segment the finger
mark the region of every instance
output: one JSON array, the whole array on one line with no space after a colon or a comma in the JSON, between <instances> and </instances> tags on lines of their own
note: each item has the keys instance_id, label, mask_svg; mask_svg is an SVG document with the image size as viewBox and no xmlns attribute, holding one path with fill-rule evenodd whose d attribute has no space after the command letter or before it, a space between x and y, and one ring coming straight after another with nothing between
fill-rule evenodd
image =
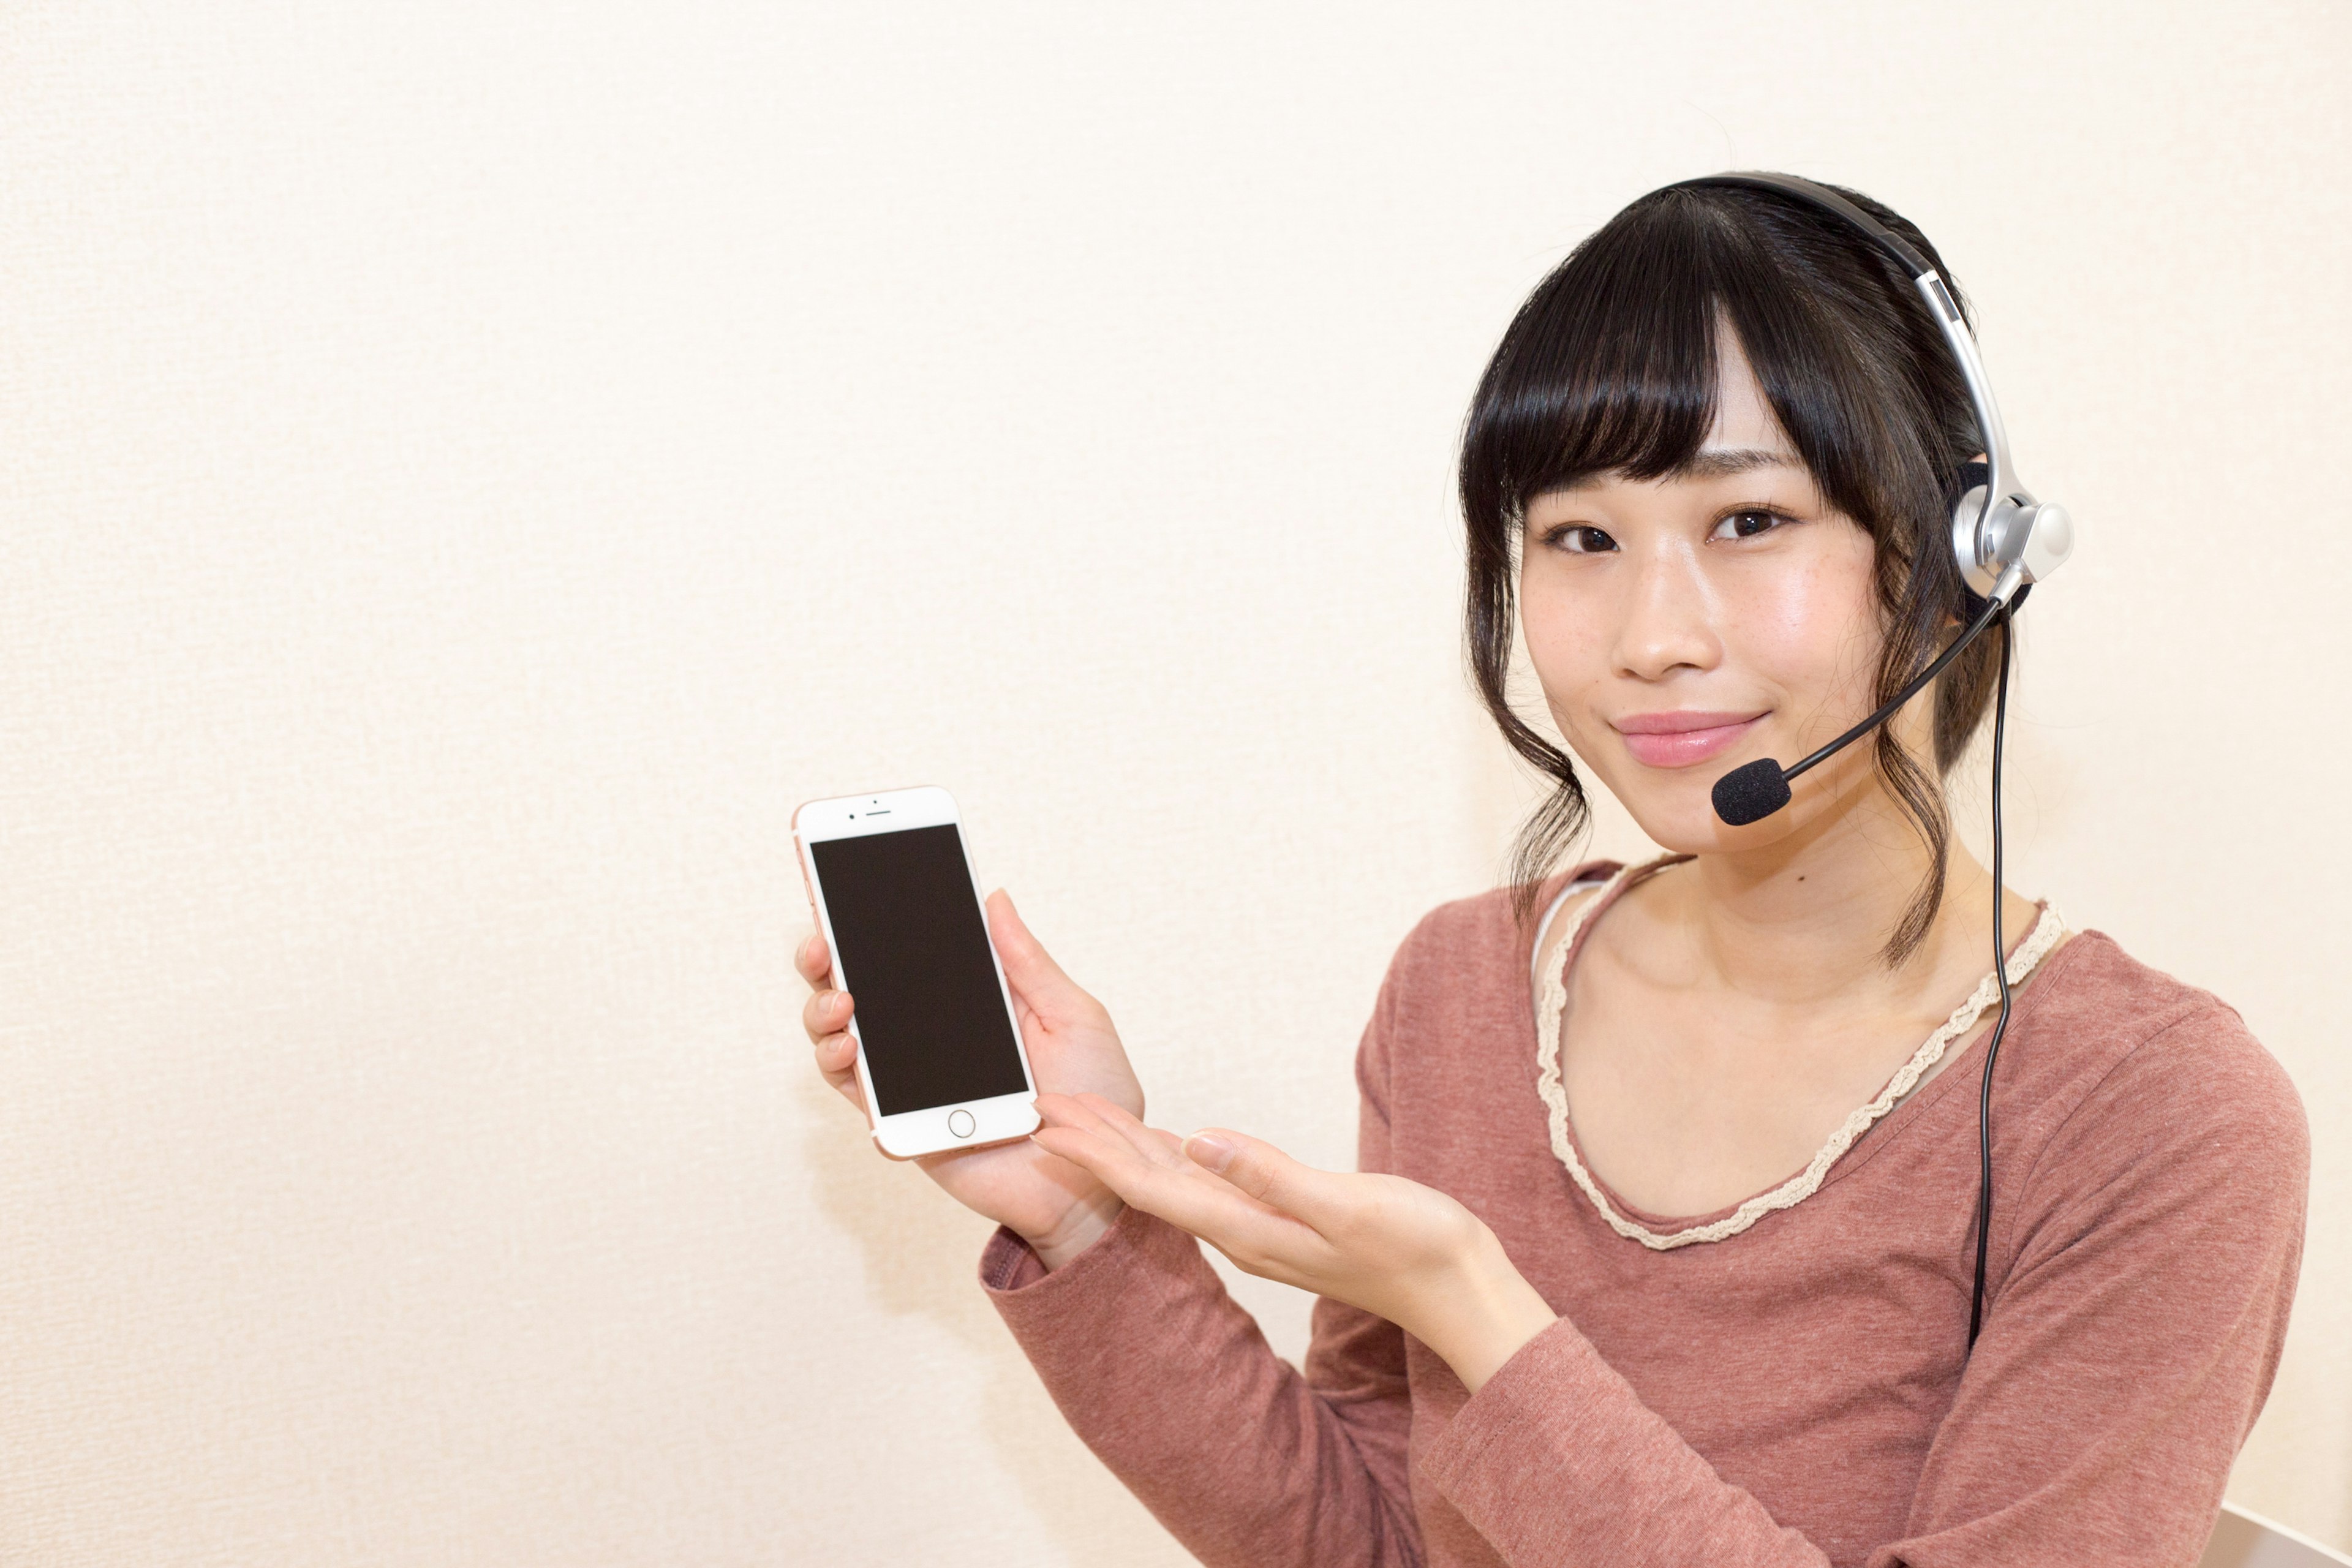
<instances>
[{"instance_id":1,"label":"finger","mask_svg":"<svg viewBox=\"0 0 2352 1568\"><path fill-rule=\"evenodd\" d=\"M1058 1112L1047 1107L1042 1096L1038 1106L1042 1126L1029 1136L1032 1142L1077 1164L1119 1191L1118 1182L1133 1187L1137 1183L1136 1167L1141 1164L1134 1151L1090 1119L1073 1120L1066 1106Z\"/></svg>"},{"instance_id":2,"label":"finger","mask_svg":"<svg viewBox=\"0 0 2352 1568\"><path fill-rule=\"evenodd\" d=\"M824 1035L814 1039L814 1055L820 1068L831 1079L845 1075L853 1076L856 1047L856 1037L845 1030Z\"/></svg>"},{"instance_id":3,"label":"finger","mask_svg":"<svg viewBox=\"0 0 2352 1568\"><path fill-rule=\"evenodd\" d=\"M854 1001L847 992L823 988L814 994L803 1005L803 1027L813 1040L845 1028L854 1011Z\"/></svg>"},{"instance_id":4,"label":"finger","mask_svg":"<svg viewBox=\"0 0 2352 1568\"><path fill-rule=\"evenodd\" d=\"M844 1032L824 1037L813 1042L817 1065L829 1084L853 1104L863 1110L866 1103L855 1068L856 1044L855 1037Z\"/></svg>"},{"instance_id":5,"label":"finger","mask_svg":"<svg viewBox=\"0 0 2352 1568\"><path fill-rule=\"evenodd\" d=\"M1113 1148L1121 1143L1135 1156L1155 1166L1228 1189L1253 1207L1271 1215L1281 1212L1245 1195L1186 1155L1182 1141L1173 1133L1150 1127L1117 1102L1088 1091L1075 1095L1044 1094L1035 1100L1041 1118L1048 1123L1090 1132L1108 1142Z\"/></svg>"},{"instance_id":6,"label":"finger","mask_svg":"<svg viewBox=\"0 0 2352 1568\"><path fill-rule=\"evenodd\" d=\"M1137 1155L1158 1166L1205 1179L1213 1179L1183 1155L1181 1139L1172 1133L1148 1126L1116 1102L1098 1095L1087 1093L1077 1095L1040 1095L1036 1103L1041 1118L1050 1125L1066 1126L1091 1131L1126 1145Z\"/></svg>"},{"instance_id":7,"label":"finger","mask_svg":"<svg viewBox=\"0 0 2352 1568\"><path fill-rule=\"evenodd\" d=\"M1107 1126L1045 1126L1031 1135L1033 1142L1087 1170L1130 1205L1160 1216L1218 1247L1244 1268L1261 1273L1276 1268L1294 1273L1306 1257L1328 1251L1328 1246L1311 1227L1262 1206L1233 1186L1202 1172L1158 1165Z\"/></svg>"},{"instance_id":8,"label":"finger","mask_svg":"<svg viewBox=\"0 0 2352 1568\"><path fill-rule=\"evenodd\" d=\"M1171 1132L1151 1127L1115 1101L1093 1092L1082 1092L1071 1098L1113 1132L1126 1141L1149 1161L1164 1166L1180 1167L1188 1163L1181 1138Z\"/></svg>"},{"instance_id":9,"label":"finger","mask_svg":"<svg viewBox=\"0 0 2352 1568\"><path fill-rule=\"evenodd\" d=\"M1217 1248L1244 1271L1307 1289L1315 1289L1319 1269L1328 1268L1334 1248L1310 1227L1263 1207L1236 1189L1197 1169L1189 1173L1162 1168L1142 1159L1131 1149L1099 1133L1065 1127L1042 1129L1032 1141L1088 1171L1131 1206L1151 1213Z\"/></svg>"},{"instance_id":10,"label":"finger","mask_svg":"<svg viewBox=\"0 0 2352 1568\"><path fill-rule=\"evenodd\" d=\"M813 985L822 987L828 980L831 971L830 954L821 933L812 932L795 950L794 967L803 978Z\"/></svg>"},{"instance_id":11,"label":"finger","mask_svg":"<svg viewBox=\"0 0 2352 1568\"><path fill-rule=\"evenodd\" d=\"M1181 1162L1163 1165L1151 1160L1109 1128L1093 1121L1078 1125L1066 1120L1049 1122L1030 1136L1034 1142L1085 1168L1139 1205L1184 1225L1186 1216L1197 1217L1206 1212L1187 1187L1207 1193L1223 1184ZM1238 1205L1247 1207L1248 1201L1229 1186L1223 1192Z\"/></svg>"},{"instance_id":12,"label":"finger","mask_svg":"<svg viewBox=\"0 0 2352 1568\"><path fill-rule=\"evenodd\" d=\"M1009 895L1000 888L988 896L986 907L990 933L1010 985L1028 1005L1049 1022L1058 1022L1078 1009L1094 1009L1099 1005L1061 969L1023 921Z\"/></svg>"},{"instance_id":13,"label":"finger","mask_svg":"<svg viewBox=\"0 0 2352 1568\"><path fill-rule=\"evenodd\" d=\"M1076 1096L1052 1091L1041 1091L1035 1096L1034 1103L1038 1114L1048 1123L1098 1131L1099 1115Z\"/></svg>"},{"instance_id":14,"label":"finger","mask_svg":"<svg viewBox=\"0 0 2352 1568\"><path fill-rule=\"evenodd\" d=\"M1045 1091L1036 1096L1034 1104L1044 1126L1086 1133L1102 1140L1108 1150L1123 1154L1141 1152L1104 1119L1097 1106L1087 1102L1094 1097L1084 1097ZM1171 1169L1182 1163L1181 1160L1160 1162Z\"/></svg>"},{"instance_id":15,"label":"finger","mask_svg":"<svg viewBox=\"0 0 2352 1568\"><path fill-rule=\"evenodd\" d=\"M1320 1231L1343 1216L1347 1206L1334 1182L1345 1180L1297 1161L1268 1142L1224 1129L1204 1129L1183 1142L1188 1157L1250 1196Z\"/></svg>"}]
</instances>

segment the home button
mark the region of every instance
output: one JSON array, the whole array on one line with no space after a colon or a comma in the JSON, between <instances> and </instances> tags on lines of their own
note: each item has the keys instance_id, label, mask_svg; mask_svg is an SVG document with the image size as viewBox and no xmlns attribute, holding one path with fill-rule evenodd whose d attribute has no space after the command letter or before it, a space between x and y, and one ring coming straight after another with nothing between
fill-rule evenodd
<instances>
[{"instance_id":1,"label":"home button","mask_svg":"<svg viewBox=\"0 0 2352 1568\"><path fill-rule=\"evenodd\" d=\"M957 1138L968 1138L972 1134L975 1125L974 1119L969 1111L958 1109L948 1117L948 1130Z\"/></svg>"}]
</instances>

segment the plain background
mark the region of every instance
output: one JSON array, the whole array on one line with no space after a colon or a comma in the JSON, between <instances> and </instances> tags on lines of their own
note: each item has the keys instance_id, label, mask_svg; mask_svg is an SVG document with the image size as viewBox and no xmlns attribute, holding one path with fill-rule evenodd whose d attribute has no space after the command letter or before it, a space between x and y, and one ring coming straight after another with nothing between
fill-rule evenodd
<instances>
[{"instance_id":1,"label":"plain background","mask_svg":"<svg viewBox=\"0 0 2352 1568\"><path fill-rule=\"evenodd\" d=\"M1351 1158L1350 1054L1393 946L1431 905L1490 886L1530 791L1475 707L1461 670L1450 459L1472 382L1517 302L1576 239L1652 185L1727 166L1775 166L1856 184L1919 221L1970 292L2026 479L2083 520L2082 552L2024 616L2011 791L2013 884L2236 1005L2300 1086L2315 1133L2310 1239L2287 1356L2231 1495L2339 1545L2352 1545L2352 1085L2341 1036L2347 302L2347 12L2336 5L1996 4L1958 10L1879 3L1285 6L24 4L0 14L0 1559L47 1563L1177 1563L1182 1555L1064 1428L973 1282L986 1225L877 1154L809 1067L789 952L808 924L786 825L799 799L926 782L958 792L982 868L1120 1021L1162 1126L1229 1121L1330 1165ZM1286 1354L1304 1344L1305 1299L1252 1280L1242 1289ZM1954 787L1980 841L1976 769ZM1612 813L1600 848L1642 847Z\"/></svg>"}]
</instances>

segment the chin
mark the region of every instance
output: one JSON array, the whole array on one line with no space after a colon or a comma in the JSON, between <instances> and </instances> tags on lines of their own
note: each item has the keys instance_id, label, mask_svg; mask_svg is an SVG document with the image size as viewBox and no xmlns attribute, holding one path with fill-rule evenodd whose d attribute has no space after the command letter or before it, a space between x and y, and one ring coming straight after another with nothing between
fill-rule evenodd
<instances>
[{"instance_id":1,"label":"chin","mask_svg":"<svg viewBox=\"0 0 2352 1568\"><path fill-rule=\"evenodd\" d=\"M1789 807L1746 826L1736 827L1723 822L1714 812L1711 792L1715 779L1728 769L1701 768L1689 769L1690 778L1637 792L1618 787L1613 781L1604 781L1643 833L1663 849L1678 855L1754 849L1779 841L1794 830L1797 814Z\"/></svg>"}]
</instances>

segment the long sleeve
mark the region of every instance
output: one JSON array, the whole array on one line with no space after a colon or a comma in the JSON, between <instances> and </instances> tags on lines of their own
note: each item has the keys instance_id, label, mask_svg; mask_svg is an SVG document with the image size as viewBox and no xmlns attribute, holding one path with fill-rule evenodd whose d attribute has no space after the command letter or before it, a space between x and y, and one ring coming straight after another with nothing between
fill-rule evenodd
<instances>
[{"instance_id":1,"label":"long sleeve","mask_svg":"<svg viewBox=\"0 0 2352 1568\"><path fill-rule=\"evenodd\" d=\"M2212 1005L2158 1034L2113 1069L2064 1120L2039 1161L2008 1226L1995 1218L1994 1244L2014 1257L1956 1401L1930 1450L1898 1561L1921 1568L1992 1562L2057 1562L2107 1564L2191 1563L2206 1542L2232 1461L2268 1392L2279 1360L2299 1267L2308 1190L2309 1132L2300 1102L2284 1074L2226 1008Z\"/></svg>"},{"instance_id":2,"label":"long sleeve","mask_svg":"<svg viewBox=\"0 0 2352 1568\"><path fill-rule=\"evenodd\" d=\"M1289 1564L1420 1568L1423 1552L1407 1478L1406 1445L1412 1417L1402 1332L1385 1321L1329 1299L1318 1299L1304 1373L1275 1355L1254 1320L1232 1299L1192 1237L1139 1210L1129 1209L1093 1246L1051 1274L1014 1234L1000 1228L982 1256L981 1281L1077 1435L1189 1550L1213 1568ZM1360 1110L1360 1157L1370 1170L1387 1163L1386 1115L1369 1096ZM1389 1024L1391 984L1386 984L1359 1052L1360 1067Z\"/></svg>"},{"instance_id":3,"label":"long sleeve","mask_svg":"<svg viewBox=\"0 0 2352 1568\"><path fill-rule=\"evenodd\" d=\"M2299 1259L2308 1173L2308 1131L2294 1089L2227 1009L2210 1003L2167 1021L2089 1088L2031 1160L1993 1223L1997 1273L1986 1326L1929 1450L1904 1537L1870 1553L1873 1568L2000 1563L2174 1564L2193 1562L2210 1526L2228 1469L2274 1373ZM1778 1523L1754 1495L1724 1480L1564 1320L1537 1337L1463 1405L1423 1457L1427 1477L1510 1563L1820 1565L1830 1560L1812 1542Z\"/></svg>"}]
</instances>

